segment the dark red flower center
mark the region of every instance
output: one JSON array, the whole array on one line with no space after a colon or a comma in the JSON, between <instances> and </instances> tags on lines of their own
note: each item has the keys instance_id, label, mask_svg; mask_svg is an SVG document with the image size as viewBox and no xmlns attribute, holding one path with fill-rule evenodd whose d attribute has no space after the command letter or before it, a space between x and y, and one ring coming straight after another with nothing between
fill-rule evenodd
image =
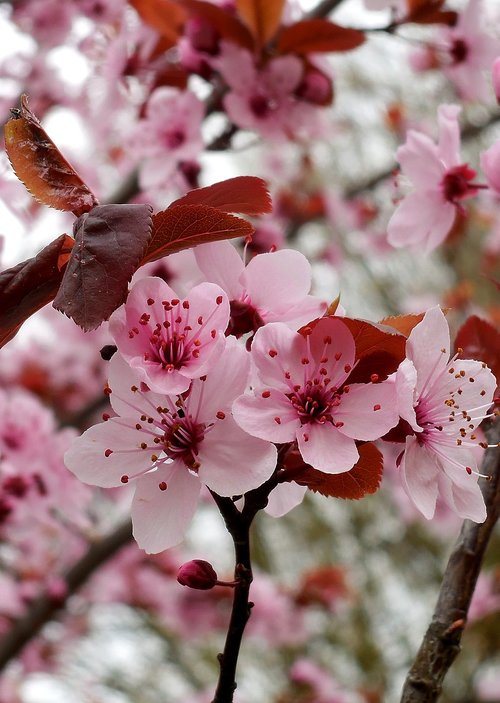
<instances>
[{"instance_id":1,"label":"dark red flower center","mask_svg":"<svg viewBox=\"0 0 500 703\"><path fill-rule=\"evenodd\" d=\"M461 199L475 195L477 192L477 187L471 185L471 181L476 177L476 172L466 164L462 164L451 169L446 173L442 180L441 185L443 194L446 200L454 204Z\"/></svg>"}]
</instances>

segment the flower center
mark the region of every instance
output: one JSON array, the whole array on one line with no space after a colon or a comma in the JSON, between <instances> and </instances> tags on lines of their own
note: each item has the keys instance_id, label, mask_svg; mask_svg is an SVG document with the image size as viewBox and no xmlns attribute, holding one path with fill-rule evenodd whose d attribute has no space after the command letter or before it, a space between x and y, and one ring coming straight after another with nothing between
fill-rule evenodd
<instances>
[{"instance_id":1,"label":"flower center","mask_svg":"<svg viewBox=\"0 0 500 703\"><path fill-rule=\"evenodd\" d=\"M249 103L250 108L254 115L259 118L264 118L268 116L270 112L276 109L276 102L261 94L258 94L251 97Z\"/></svg>"},{"instance_id":2,"label":"flower center","mask_svg":"<svg viewBox=\"0 0 500 703\"><path fill-rule=\"evenodd\" d=\"M441 186L443 194L446 200L454 204L465 197L469 197L476 194L477 188L471 185L470 181L475 178L476 172L466 164L462 164L449 170L442 179Z\"/></svg>"},{"instance_id":3,"label":"flower center","mask_svg":"<svg viewBox=\"0 0 500 703\"><path fill-rule=\"evenodd\" d=\"M451 48L449 52L453 60L453 64L458 64L464 62L467 58L469 53L469 49L467 43L462 39L455 39Z\"/></svg>"},{"instance_id":4,"label":"flower center","mask_svg":"<svg viewBox=\"0 0 500 703\"><path fill-rule=\"evenodd\" d=\"M307 424L312 422L323 424L328 421L333 422L331 410L340 404L341 400L340 395L335 388L330 388L321 385L319 379L307 380L304 388L298 388L294 393L288 394L290 400L299 417L302 424Z\"/></svg>"},{"instance_id":5,"label":"flower center","mask_svg":"<svg viewBox=\"0 0 500 703\"><path fill-rule=\"evenodd\" d=\"M191 469L195 470L200 467L197 458L199 445L204 438L206 426L202 423L195 423L190 416L174 418L169 416L165 420L165 424L170 424L161 441L164 451L169 458L182 461ZM179 411L180 416L184 411Z\"/></svg>"}]
</instances>

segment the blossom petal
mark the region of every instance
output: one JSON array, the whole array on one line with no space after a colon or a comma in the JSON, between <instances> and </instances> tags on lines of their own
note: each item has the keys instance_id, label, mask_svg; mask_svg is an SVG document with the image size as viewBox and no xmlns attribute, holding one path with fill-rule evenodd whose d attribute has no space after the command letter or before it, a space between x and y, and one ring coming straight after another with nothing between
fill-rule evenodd
<instances>
[{"instance_id":1,"label":"blossom petal","mask_svg":"<svg viewBox=\"0 0 500 703\"><path fill-rule=\"evenodd\" d=\"M280 250L273 253L260 254L252 259L241 276L242 285L248 291L253 305L264 313L271 310L279 309L285 309L301 302L310 291L312 276L311 267L305 256L297 251L291 250Z\"/></svg>"},{"instance_id":2,"label":"blossom petal","mask_svg":"<svg viewBox=\"0 0 500 703\"><path fill-rule=\"evenodd\" d=\"M284 323L269 323L257 330L252 345L252 358L263 385L267 386L286 393L291 391L294 383L302 383L304 374L301 360L306 354L306 341L301 335L289 329ZM290 379L285 379L285 372L290 373Z\"/></svg>"},{"instance_id":3,"label":"blossom petal","mask_svg":"<svg viewBox=\"0 0 500 703\"><path fill-rule=\"evenodd\" d=\"M400 467L403 487L408 496L417 508L427 519L431 519L434 515L439 486L438 480L439 468L436 464L436 456L424 446L419 444L415 437L407 437L406 446Z\"/></svg>"},{"instance_id":4,"label":"blossom petal","mask_svg":"<svg viewBox=\"0 0 500 703\"><path fill-rule=\"evenodd\" d=\"M428 388L443 372L448 364L450 345L450 335L447 321L440 307L436 306L426 312L421 322L414 327L408 338L406 346L407 357L412 361L417 373L417 393L420 397L423 390Z\"/></svg>"},{"instance_id":5,"label":"blossom petal","mask_svg":"<svg viewBox=\"0 0 500 703\"><path fill-rule=\"evenodd\" d=\"M398 368L396 374L396 389L398 412L401 418L407 421L415 432L422 432L422 428L418 425L414 408L415 396L415 391L417 383L417 373L414 365L410 359L404 359Z\"/></svg>"},{"instance_id":6,"label":"blossom petal","mask_svg":"<svg viewBox=\"0 0 500 703\"><path fill-rule=\"evenodd\" d=\"M440 461L443 471L440 481L440 487L443 498L450 508L462 518L482 522L486 519L486 510L481 490L478 481L476 459L470 450L462 446L447 445L441 454ZM466 466L472 471L469 475Z\"/></svg>"},{"instance_id":7,"label":"blossom petal","mask_svg":"<svg viewBox=\"0 0 500 703\"><path fill-rule=\"evenodd\" d=\"M191 414L195 414L197 421L208 423L214 421L218 412L223 411L228 411L235 398L245 391L250 369L250 356L234 337L228 337L224 349L213 364L205 379L193 382L192 389L187 402Z\"/></svg>"},{"instance_id":8,"label":"blossom petal","mask_svg":"<svg viewBox=\"0 0 500 703\"><path fill-rule=\"evenodd\" d=\"M398 206L387 225L387 235L388 241L393 247L419 246L427 253L443 242L452 227L456 213L455 205L445 201L440 192L424 192L416 191L406 196Z\"/></svg>"},{"instance_id":9,"label":"blossom petal","mask_svg":"<svg viewBox=\"0 0 500 703\"><path fill-rule=\"evenodd\" d=\"M438 149L435 143L426 135L420 132L413 130L408 130L406 143L398 148L396 153L397 159L401 166L403 172L412 182L418 188L428 188L438 184L441 180L444 174L445 168L439 159Z\"/></svg>"},{"instance_id":10,"label":"blossom petal","mask_svg":"<svg viewBox=\"0 0 500 703\"><path fill-rule=\"evenodd\" d=\"M307 486L302 486L292 481L281 483L270 493L265 512L274 517L280 517L284 515L301 503L307 490Z\"/></svg>"},{"instance_id":11,"label":"blossom petal","mask_svg":"<svg viewBox=\"0 0 500 703\"><path fill-rule=\"evenodd\" d=\"M199 458L200 462L199 475L200 480L217 493L224 496L229 496L241 494L258 487L270 477L276 467L277 451L274 445L270 443L251 436L242 430L228 415L224 420L219 421L206 436L200 447Z\"/></svg>"},{"instance_id":12,"label":"blossom petal","mask_svg":"<svg viewBox=\"0 0 500 703\"><path fill-rule=\"evenodd\" d=\"M390 380L382 383L372 384L353 384L349 386L349 393L343 394L340 406L335 408L334 417L335 422L343 422L340 432L354 439L367 440L373 440L378 439L385 434L398 423L399 417L397 405L396 384Z\"/></svg>"},{"instance_id":13,"label":"blossom petal","mask_svg":"<svg viewBox=\"0 0 500 703\"><path fill-rule=\"evenodd\" d=\"M263 397L261 391L256 391L256 395L247 394L239 397L235 402L232 409L234 418L238 425L251 435L269 441L277 443L284 443L293 441L301 424L298 416L290 401L282 392L273 390L265 391L267 397Z\"/></svg>"},{"instance_id":14,"label":"blossom petal","mask_svg":"<svg viewBox=\"0 0 500 703\"><path fill-rule=\"evenodd\" d=\"M297 439L300 452L304 461L316 469L325 473L332 474L342 473L350 470L359 459L359 455L354 440L344 435L330 423L310 423L297 430Z\"/></svg>"},{"instance_id":15,"label":"blossom petal","mask_svg":"<svg viewBox=\"0 0 500 703\"><path fill-rule=\"evenodd\" d=\"M112 418L107 421L91 427L79 437L75 439L69 450L65 453L64 460L67 467L73 473L83 482L102 487L112 487L122 485L121 477L125 475L133 475L146 470L152 466L151 453L155 448L153 444L149 450L140 448L141 443L146 442L152 437L140 430L135 429L136 418L131 419L123 418ZM105 454L108 450L112 450L107 457Z\"/></svg>"},{"instance_id":16,"label":"blossom petal","mask_svg":"<svg viewBox=\"0 0 500 703\"><path fill-rule=\"evenodd\" d=\"M199 479L188 471L186 467L177 464L167 467L163 467L144 476L138 481L132 505L133 534L139 546L148 553L157 553L181 543L185 532L191 521L197 506L201 485ZM160 482L165 482L167 486L166 490L161 490L159 486Z\"/></svg>"},{"instance_id":17,"label":"blossom petal","mask_svg":"<svg viewBox=\"0 0 500 703\"><path fill-rule=\"evenodd\" d=\"M207 281L218 284L228 295L230 300L234 300L239 299L242 287L240 281L240 277L245 268L243 261L233 245L227 241L220 241L200 245L194 248L194 252L197 264L205 276Z\"/></svg>"}]
</instances>

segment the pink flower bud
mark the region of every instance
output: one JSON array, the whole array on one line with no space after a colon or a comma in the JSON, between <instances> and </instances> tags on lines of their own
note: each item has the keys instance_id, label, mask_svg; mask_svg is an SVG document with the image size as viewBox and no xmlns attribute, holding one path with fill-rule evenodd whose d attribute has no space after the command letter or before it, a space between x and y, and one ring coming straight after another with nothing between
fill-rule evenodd
<instances>
[{"instance_id":1,"label":"pink flower bud","mask_svg":"<svg viewBox=\"0 0 500 703\"><path fill-rule=\"evenodd\" d=\"M212 566L209 562L202 560L196 559L182 565L178 570L177 581L182 585L201 590L208 590L214 587L218 579L217 575Z\"/></svg>"},{"instance_id":2,"label":"pink flower bud","mask_svg":"<svg viewBox=\"0 0 500 703\"><path fill-rule=\"evenodd\" d=\"M500 56L494 60L492 71L492 76L493 86L495 94L498 104L500 104Z\"/></svg>"}]
</instances>

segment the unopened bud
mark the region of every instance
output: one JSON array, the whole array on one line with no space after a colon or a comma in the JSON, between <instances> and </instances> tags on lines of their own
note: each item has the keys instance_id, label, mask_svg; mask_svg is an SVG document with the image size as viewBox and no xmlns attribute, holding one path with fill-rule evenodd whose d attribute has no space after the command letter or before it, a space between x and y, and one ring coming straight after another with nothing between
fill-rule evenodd
<instances>
[{"instance_id":1,"label":"unopened bud","mask_svg":"<svg viewBox=\"0 0 500 703\"><path fill-rule=\"evenodd\" d=\"M178 570L177 581L182 585L201 590L208 590L212 588L216 585L218 578L216 573L212 566L209 562L202 560L196 559L182 565Z\"/></svg>"},{"instance_id":2,"label":"unopened bud","mask_svg":"<svg viewBox=\"0 0 500 703\"><path fill-rule=\"evenodd\" d=\"M492 78L493 86L496 98L499 105L500 105L500 56L494 60L492 71Z\"/></svg>"}]
</instances>

